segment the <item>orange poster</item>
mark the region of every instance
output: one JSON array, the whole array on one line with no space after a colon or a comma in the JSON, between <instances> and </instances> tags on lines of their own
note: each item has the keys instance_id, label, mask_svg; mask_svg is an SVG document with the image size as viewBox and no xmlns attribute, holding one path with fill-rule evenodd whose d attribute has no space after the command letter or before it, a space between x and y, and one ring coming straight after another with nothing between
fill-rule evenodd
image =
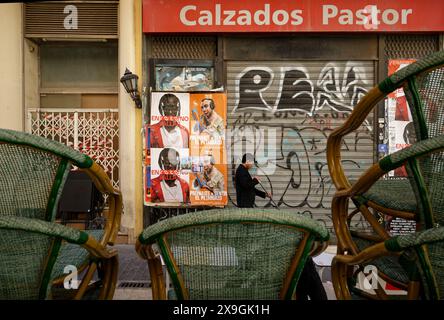
<instances>
[{"instance_id":1,"label":"orange poster","mask_svg":"<svg viewBox=\"0 0 444 320\"><path fill-rule=\"evenodd\" d=\"M221 93L200 93L200 94L190 94L190 153L192 160L192 167L190 179L190 198L191 204L196 205L222 206L226 205L228 200L227 193L227 170L225 148L226 112L226 95Z\"/></svg>"}]
</instances>

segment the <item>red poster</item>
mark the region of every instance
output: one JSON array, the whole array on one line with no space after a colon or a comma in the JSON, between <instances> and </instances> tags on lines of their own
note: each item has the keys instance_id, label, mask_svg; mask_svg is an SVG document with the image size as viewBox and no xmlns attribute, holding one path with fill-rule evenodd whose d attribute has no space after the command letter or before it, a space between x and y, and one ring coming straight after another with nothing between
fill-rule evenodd
<instances>
[{"instance_id":1,"label":"red poster","mask_svg":"<svg viewBox=\"0 0 444 320\"><path fill-rule=\"evenodd\" d=\"M389 153L392 153L402 149L410 145L415 138L411 113L403 89L400 88L389 94L386 102L387 106L389 133ZM388 71L389 75L390 75L398 71L404 67L416 61L412 59L397 59L395 60L389 60ZM399 167L395 171L389 172L389 176L402 177L406 177L407 173L404 167Z\"/></svg>"}]
</instances>

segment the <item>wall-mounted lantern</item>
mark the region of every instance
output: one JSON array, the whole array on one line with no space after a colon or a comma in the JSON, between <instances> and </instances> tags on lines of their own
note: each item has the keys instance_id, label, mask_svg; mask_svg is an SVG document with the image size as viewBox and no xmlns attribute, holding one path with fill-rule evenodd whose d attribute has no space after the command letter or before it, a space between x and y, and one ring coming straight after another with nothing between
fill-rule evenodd
<instances>
[{"instance_id":1,"label":"wall-mounted lantern","mask_svg":"<svg viewBox=\"0 0 444 320\"><path fill-rule=\"evenodd\" d=\"M142 103L140 95L138 89L138 77L137 75L132 73L127 67L124 74L120 79L120 81L123 85L127 93L129 93L132 99L135 103L137 108L142 108Z\"/></svg>"}]
</instances>

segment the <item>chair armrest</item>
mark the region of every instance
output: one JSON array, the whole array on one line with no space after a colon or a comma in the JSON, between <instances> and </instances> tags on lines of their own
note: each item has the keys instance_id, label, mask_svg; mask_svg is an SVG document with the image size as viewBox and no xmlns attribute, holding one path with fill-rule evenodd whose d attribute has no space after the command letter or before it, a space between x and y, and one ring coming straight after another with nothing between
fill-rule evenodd
<instances>
[{"instance_id":1,"label":"chair armrest","mask_svg":"<svg viewBox=\"0 0 444 320\"><path fill-rule=\"evenodd\" d=\"M365 249L356 255L338 255L334 257L334 261L345 263L352 265L367 263L379 257L398 254L403 250L437 242L444 241L444 227L439 227L417 232L393 237L383 242L380 242Z\"/></svg>"},{"instance_id":2,"label":"chair armrest","mask_svg":"<svg viewBox=\"0 0 444 320\"><path fill-rule=\"evenodd\" d=\"M322 242L317 241L313 242L312 250L309 252L309 256L314 257L318 256L326 250L329 244L329 243L328 239L327 241L320 241Z\"/></svg>"},{"instance_id":3,"label":"chair armrest","mask_svg":"<svg viewBox=\"0 0 444 320\"><path fill-rule=\"evenodd\" d=\"M80 245L89 251L94 256L98 258L110 258L116 255L116 249L109 249L103 246L95 239L90 235L82 231L55 223L37 219L28 218L13 216L7 216L5 217L0 217L0 229L19 230L37 233L66 240L67 242Z\"/></svg>"},{"instance_id":4,"label":"chair armrest","mask_svg":"<svg viewBox=\"0 0 444 320\"><path fill-rule=\"evenodd\" d=\"M382 92L389 93L393 91L397 88L401 86L406 80L412 76L414 76L436 68L444 64L444 51L438 51L440 52L433 53L422 59L401 69L387 78L378 85L379 88Z\"/></svg>"},{"instance_id":5,"label":"chair armrest","mask_svg":"<svg viewBox=\"0 0 444 320\"><path fill-rule=\"evenodd\" d=\"M429 139L423 140L385 157L365 171L357 181L350 187L341 189L336 192L336 196L352 196L366 192L375 182L388 172L402 166L407 161L431 153L444 149L444 135L434 137Z\"/></svg>"},{"instance_id":6,"label":"chair armrest","mask_svg":"<svg viewBox=\"0 0 444 320\"><path fill-rule=\"evenodd\" d=\"M422 231L409 234L402 235L391 238L385 241L384 244L388 251L393 252L398 252L407 249L419 246L436 242L444 241L444 227L437 227Z\"/></svg>"},{"instance_id":7,"label":"chair armrest","mask_svg":"<svg viewBox=\"0 0 444 320\"><path fill-rule=\"evenodd\" d=\"M378 87L374 87L364 96L354 108L349 117L343 125L336 129L328 136L327 143L327 160L329 172L332 180L337 190L349 188L351 184L345 174L341 162L341 150L343 137L357 129L365 120L368 115L378 103L380 101L385 97L385 93L381 92Z\"/></svg>"},{"instance_id":8,"label":"chair armrest","mask_svg":"<svg viewBox=\"0 0 444 320\"><path fill-rule=\"evenodd\" d=\"M333 264L336 264L338 262L345 263L351 265L355 265L367 263L375 259L383 256L392 255L396 255L396 253L389 251L385 246L385 242L381 242L368 247L363 250L356 255L336 255L333 259Z\"/></svg>"},{"instance_id":9,"label":"chair armrest","mask_svg":"<svg viewBox=\"0 0 444 320\"><path fill-rule=\"evenodd\" d=\"M386 172L390 171L400 166L408 160L414 158L418 157L437 151L444 148L444 135L440 135L435 137L417 142L410 146L400 150L392 154L385 157L379 161L380 168Z\"/></svg>"}]
</instances>

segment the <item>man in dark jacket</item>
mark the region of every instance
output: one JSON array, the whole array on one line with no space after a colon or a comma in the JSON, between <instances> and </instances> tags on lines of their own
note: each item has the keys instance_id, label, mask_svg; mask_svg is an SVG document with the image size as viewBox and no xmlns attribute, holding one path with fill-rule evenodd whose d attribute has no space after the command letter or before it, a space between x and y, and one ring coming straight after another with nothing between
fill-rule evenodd
<instances>
[{"instance_id":1,"label":"man in dark jacket","mask_svg":"<svg viewBox=\"0 0 444 320\"><path fill-rule=\"evenodd\" d=\"M248 153L243 155L242 162L237 169L235 175L235 184L236 192L237 206L241 208L250 208L254 207L255 199L256 195L263 198L270 197L268 193L259 190L254 187L259 183L259 179L256 177L252 178L248 170L252 168L254 161L253 155Z\"/></svg>"},{"instance_id":2,"label":"man in dark jacket","mask_svg":"<svg viewBox=\"0 0 444 320\"><path fill-rule=\"evenodd\" d=\"M235 183L237 202L238 207L245 208L250 208L254 207L255 199L256 195L263 198L267 197L271 198L270 194L259 190L255 188L255 185L259 184L259 179L256 177L252 178L248 170L251 169L254 163L254 156L248 153L243 155L242 160L242 164L237 168L235 176ZM297 299L302 300L308 300L308 299L316 301L323 300L327 300L327 296L321 280L311 257L308 258L297 285L296 292Z\"/></svg>"}]
</instances>

